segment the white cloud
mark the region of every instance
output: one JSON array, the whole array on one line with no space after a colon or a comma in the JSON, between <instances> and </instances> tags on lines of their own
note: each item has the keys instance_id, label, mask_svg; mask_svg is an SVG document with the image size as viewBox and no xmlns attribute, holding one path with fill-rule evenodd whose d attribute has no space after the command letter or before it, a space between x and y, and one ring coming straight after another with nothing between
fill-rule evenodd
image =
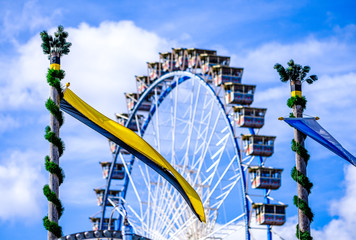
<instances>
[{"instance_id":1,"label":"white cloud","mask_svg":"<svg viewBox=\"0 0 356 240\"><path fill-rule=\"evenodd\" d=\"M147 74L146 61L159 61L158 52L162 52L168 50L170 45L167 41L159 37L155 34L137 27L131 21L123 21L119 22L103 22L96 28L85 24L81 24L78 29L67 29L70 33L70 40L73 44L70 55L63 58L63 68L67 73L66 81L70 81L73 89L84 99L96 106L106 114L110 116L117 110L126 111L125 100L123 93L130 91L136 91L136 82L134 76L137 75Z\"/></svg>"},{"instance_id":2,"label":"white cloud","mask_svg":"<svg viewBox=\"0 0 356 240\"><path fill-rule=\"evenodd\" d=\"M294 59L296 63L311 66L311 73L319 75L324 74L331 75L348 73L355 70L356 61L354 57L356 50L356 46L334 39L320 40L310 37L302 41L290 44L284 44L276 42L267 43L253 50L237 55L232 53L232 65L245 67L244 79L252 82L253 83L272 83L278 81L279 78L277 72L273 69L274 63L280 63L285 66L290 59Z\"/></svg>"},{"instance_id":3,"label":"white cloud","mask_svg":"<svg viewBox=\"0 0 356 240\"><path fill-rule=\"evenodd\" d=\"M77 28L70 28L66 29L69 33L69 40L73 45L68 56L62 57L62 68L67 72L64 82L71 82L71 87L79 96L111 117L116 110L126 111L125 103L123 92L136 91L135 75L147 74L146 61L159 61L158 52L168 50L170 45L167 41L150 32L137 27L131 21L122 21L120 22L102 22L99 27L92 27L84 23ZM45 76L49 63L46 56L42 54L41 44L39 34L18 49L20 57L12 59L10 67L6 66L3 82L3 86L0 91L0 109L18 109L39 107L48 95L48 87ZM54 28L48 32L52 34Z\"/></svg>"},{"instance_id":4,"label":"white cloud","mask_svg":"<svg viewBox=\"0 0 356 240\"><path fill-rule=\"evenodd\" d=\"M30 151L26 152L12 151L5 159L4 154L1 160L0 171L0 220L14 220L19 217L28 221L34 217L38 217L41 212L45 198L42 193L42 188L45 182L44 176L41 173L41 167L44 161L42 156L40 154Z\"/></svg>"},{"instance_id":5,"label":"white cloud","mask_svg":"<svg viewBox=\"0 0 356 240\"><path fill-rule=\"evenodd\" d=\"M6 131L7 131L11 130L20 126L20 122L16 119L14 118L9 114L0 114L0 134Z\"/></svg>"},{"instance_id":6,"label":"white cloud","mask_svg":"<svg viewBox=\"0 0 356 240\"><path fill-rule=\"evenodd\" d=\"M348 166L345 172L345 181L343 186L346 190L344 196L338 200L334 201L331 205L331 213L334 217L322 230L316 231L314 235L316 240L329 240L338 239L347 240L351 240L355 239L356 233L356 227L355 229L356 221L355 217L356 215L356 210L355 206L356 200L356 168L353 166Z\"/></svg>"}]
</instances>

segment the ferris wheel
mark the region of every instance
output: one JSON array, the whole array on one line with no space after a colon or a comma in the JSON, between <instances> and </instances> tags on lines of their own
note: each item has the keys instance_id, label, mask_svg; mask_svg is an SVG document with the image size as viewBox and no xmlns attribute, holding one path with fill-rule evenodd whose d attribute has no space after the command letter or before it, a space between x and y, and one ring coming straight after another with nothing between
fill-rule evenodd
<instances>
[{"instance_id":1,"label":"ferris wheel","mask_svg":"<svg viewBox=\"0 0 356 240\"><path fill-rule=\"evenodd\" d=\"M271 225L284 225L286 205L273 199L269 194L280 187L282 170L265 166L266 161L273 153L274 136L259 135L259 130L263 127L266 109L251 107L256 85L241 84L243 68L230 67L230 57L217 55L217 51L193 48L189 49L175 48L172 52L160 53L160 62L148 62L148 76L136 76L137 93L125 93L129 113L116 114L117 121L134 131L143 138L161 154L191 185L198 193L203 203L207 222L202 224L191 211L188 205L174 187L162 177L128 152L113 143L109 143L114 160L100 163L106 180L106 188L94 188L102 214L90 218L95 230L114 229L121 230L124 219L128 220L135 233L148 239L228 239L235 235L248 240L253 239L254 231L264 231L267 239L272 239Z\"/></svg>"}]
</instances>

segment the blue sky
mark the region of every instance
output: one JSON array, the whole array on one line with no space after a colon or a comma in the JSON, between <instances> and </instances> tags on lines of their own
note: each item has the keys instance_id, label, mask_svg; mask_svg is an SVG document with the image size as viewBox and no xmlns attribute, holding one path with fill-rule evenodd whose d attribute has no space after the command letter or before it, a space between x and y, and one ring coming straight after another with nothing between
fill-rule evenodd
<instances>
[{"instance_id":1,"label":"blue sky","mask_svg":"<svg viewBox=\"0 0 356 240\"><path fill-rule=\"evenodd\" d=\"M69 55L62 58L62 67L67 73L65 81L70 81L73 90L95 107L110 117L116 112L126 112L123 92L135 91L134 75L146 74L146 61L158 60L158 52L164 52L173 47L195 47L219 50L218 54L231 56L231 65L245 68L243 82L258 85L254 106L268 107L267 122L261 133L277 135L276 153L269 161L270 165L284 168L282 188L272 195L277 199L289 204L288 212L289 220L285 227L275 229L285 236L293 236L296 210L291 201L296 188L288 173L294 164L293 154L289 148L292 135L290 128L276 119L289 113L285 103L289 95L289 85L281 83L273 67L276 62L284 64L292 58L302 65L311 65L311 73L319 75L319 81L313 85L305 85L303 90L308 100L307 114L320 117L319 123L335 136L351 153L356 154L355 140L356 90L356 21L354 11L356 3L352 1L337 3L333 1L236 1L99 1L0 1L0 219L0 239L43 239L47 235L42 226L42 217L47 213L47 202L42 193L42 186L49 180L43 166L43 159L48 151L48 145L43 136L49 117L44 105L49 93L45 78L48 61L40 49L39 32L45 29L51 31L61 23L68 30L73 46ZM67 147L61 162L67 176L61 190L65 212L61 222L66 234L91 228L88 218L99 210L92 189L103 184L98 162L110 159L109 150L105 139L66 116L66 121L61 133ZM351 239L355 234L356 171L353 166L309 140L306 145L312 155L308 169L311 178L315 185L310 196L311 205L316 215L312 226L315 239Z\"/></svg>"}]
</instances>

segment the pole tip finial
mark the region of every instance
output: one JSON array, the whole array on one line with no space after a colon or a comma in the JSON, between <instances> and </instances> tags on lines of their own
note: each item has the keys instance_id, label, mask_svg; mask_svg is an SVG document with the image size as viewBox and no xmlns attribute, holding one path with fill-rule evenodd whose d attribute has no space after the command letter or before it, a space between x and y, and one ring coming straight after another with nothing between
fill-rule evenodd
<instances>
[{"instance_id":1,"label":"pole tip finial","mask_svg":"<svg viewBox=\"0 0 356 240\"><path fill-rule=\"evenodd\" d=\"M315 120L319 120L320 118L316 116L315 119Z\"/></svg>"},{"instance_id":2,"label":"pole tip finial","mask_svg":"<svg viewBox=\"0 0 356 240\"><path fill-rule=\"evenodd\" d=\"M283 117L279 117L278 120L284 120L284 118Z\"/></svg>"},{"instance_id":3,"label":"pole tip finial","mask_svg":"<svg viewBox=\"0 0 356 240\"><path fill-rule=\"evenodd\" d=\"M67 82L65 86L68 88L70 86L70 82Z\"/></svg>"}]
</instances>

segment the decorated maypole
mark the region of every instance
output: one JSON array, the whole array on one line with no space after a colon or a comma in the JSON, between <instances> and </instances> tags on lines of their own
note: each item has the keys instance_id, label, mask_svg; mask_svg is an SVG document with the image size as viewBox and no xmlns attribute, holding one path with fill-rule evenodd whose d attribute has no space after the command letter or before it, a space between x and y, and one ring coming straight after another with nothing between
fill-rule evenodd
<instances>
[{"instance_id":1,"label":"decorated maypole","mask_svg":"<svg viewBox=\"0 0 356 240\"><path fill-rule=\"evenodd\" d=\"M47 74L47 81L50 86L50 97L45 104L50 113L50 125L45 128L45 139L50 142L50 154L45 157L45 166L47 171L49 171L49 184L43 187L43 192L49 201L48 216L43 217L43 222L44 226L48 232L48 240L54 240L62 236L62 228L57 224L62 214L64 209L59 198L59 187L63 181L64 175L62 170L59 166L59 159L63 153L64 149L64 145L59 136L59 130L63 123L63 115L59 108L59 103L63 96L63 92L61 82L65 75L64 71L60 69L60 56L69 54L71 43L67 42L68 33L64 31L63 26L58 26L58 29L54 38L45 31L41 32L43 54L47 54L50 61L50 67Z\"/></svg>"},{"instance_id":2,"label":"decorated maypole","mask_svg":"<svg viewBox=\"0 0 356 240\"><path fill-rule=\"evenodd\" d=\"M291 176L297 183L297 190L298 196L294 196L293 201L298 208L298 222L296 235L298 239L307 240L311 240L312 238L310 232L310 224L313 220L313 214L308 204L308 197L313 185L309 180L307 176L307 164L310 156L304 146L304 142L306 135L294 128L294 138L292 141L292 149L295 153L296 166L292 170ZM290 81L291 91L291 98L288 99L287 106L293 109L293 113L290 114L290 117L299 118L303 118L303 112L306 106L307 99L302 95L302 82L305 81L310 84L317 80L317 75L311 75L305 79L310 70L310 66L302 66L298 64L295 64L293 60L288 61L288 68L286 69L279 63L275 64L274 68L279 72L281 82L285 82Z\"/></svg>"}]
</instances>

